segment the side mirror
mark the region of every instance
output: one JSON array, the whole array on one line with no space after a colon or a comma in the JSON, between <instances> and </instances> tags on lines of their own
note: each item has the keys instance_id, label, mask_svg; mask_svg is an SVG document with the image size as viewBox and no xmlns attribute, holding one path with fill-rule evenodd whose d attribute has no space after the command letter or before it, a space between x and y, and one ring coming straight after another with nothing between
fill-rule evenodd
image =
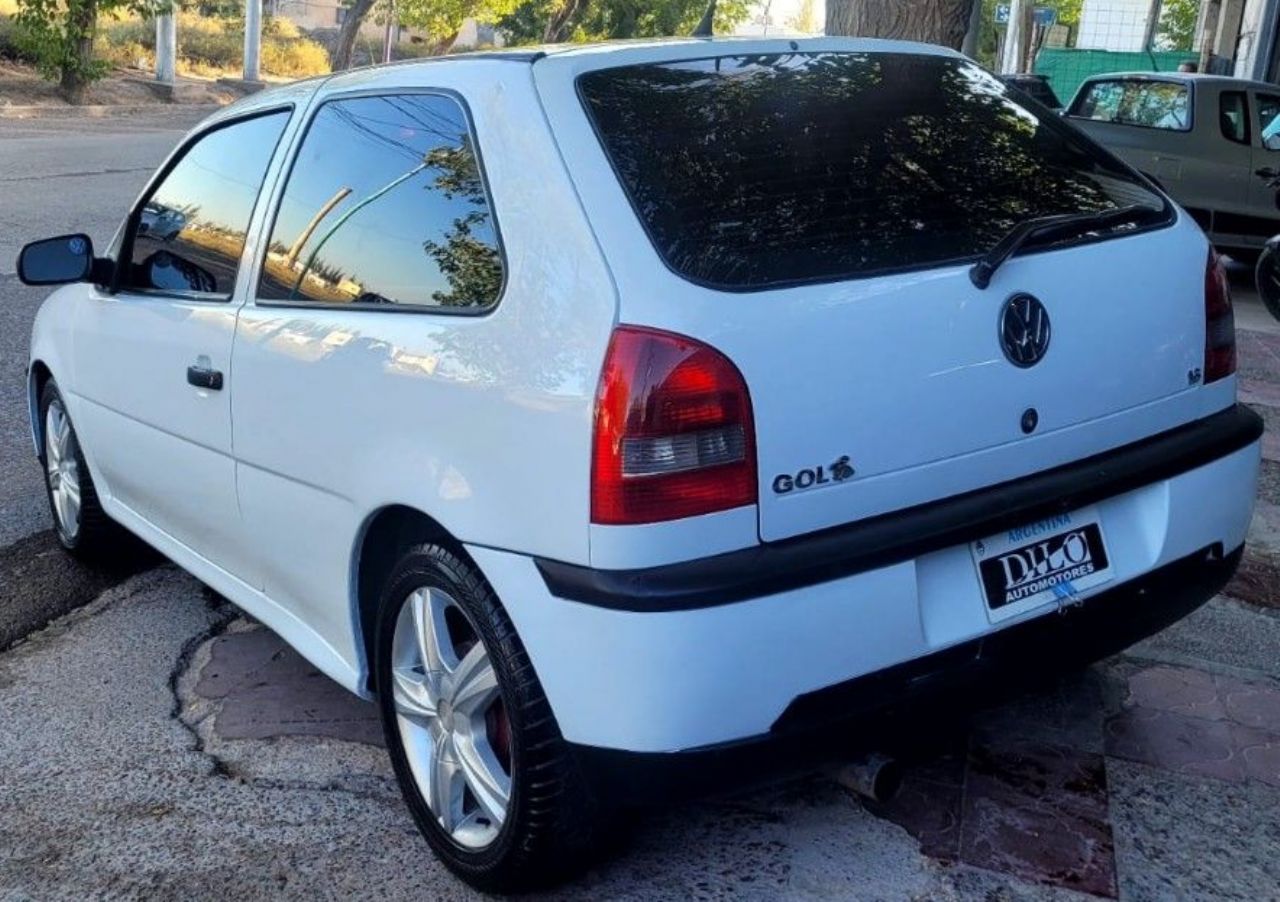
<instances>
[{"instance_id":1,"label":"side mirror","mask_svg":"<svg viewBox=\"0 0 1280 902\"><path fill-rule=\"evenodd\" d=\"M94 267L94 253L91 239L85 234L73 234L42 240L25 245L20 252L17 264L17 275L24 284L35 286L65 284L85 281L90 278Z\"/></svg>"},{"instance_id":2,"label":"side mirror","mask_svg":"<svg viewBox=\"0 0 1280 902\"><path fill-rule=\"evenodd\" d=\"M1259 294L1270 313L1280 320L1280 234L1268 240L1258 260L1255 272L1256 281Z\"/></svg>"}]
</instances>

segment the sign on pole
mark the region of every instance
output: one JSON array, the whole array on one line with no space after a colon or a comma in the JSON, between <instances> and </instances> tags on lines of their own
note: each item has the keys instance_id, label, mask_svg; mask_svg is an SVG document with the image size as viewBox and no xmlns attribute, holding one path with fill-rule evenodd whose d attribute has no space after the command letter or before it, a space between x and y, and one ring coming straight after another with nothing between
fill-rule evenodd
<instances>
[{"instance_id":1,"label":"sign on pole","mask_svg":"<svg viewBox=\"0 0 1280 902\"><path fill-rule=\"evenodd\" d=\"M1035 6L1033 9L1033 18L1036 25L1045 28L1053 27L1057 20L1057 9L1045 6Z\"/></svg>"},{"instance_id":2,"label":"sign on pole","mask_svg":"<svg viewBox=\"0 0 1280 902\"><path fill-rule=\"evenodd\" d=\"M994 11L994 22L998 25L1007 25L1010 18L1010 5L1006 3L996 4Z\"/></svg>"}]
</instances>

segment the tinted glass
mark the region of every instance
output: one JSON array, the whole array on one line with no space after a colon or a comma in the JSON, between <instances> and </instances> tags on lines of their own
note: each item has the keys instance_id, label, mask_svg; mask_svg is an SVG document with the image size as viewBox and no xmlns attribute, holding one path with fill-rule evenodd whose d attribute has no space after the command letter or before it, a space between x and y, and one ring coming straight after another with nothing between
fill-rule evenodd
<instances>
[{"instance_id":1,"label":"tinted glass","mask_svg":"<svg viewBox=\"0 0 1280 902\"><path fill-rule=\"evenodd\" d=\"M1220 96L1220 128L1224 137L1233 142L1243 144L1248 144L1250 140L1246 100L1244 92L1223 92Z\"/></svg>"},{"instance_id":2,"label":"tinted glass","mask_svg":"<svg viewBox=\"0 0 1280 902\"><path fill-rule=\"evenodd\" d=\"M1191 124L1189 102L1189 91L1185 85L1167 82L1114 80L1091 83L1075 104L1071 115L1094 120L1120 124L1179 131L1189 130Z\"/></svg>"},{"instance_id":3,"label":"tinted glass","mask_svg":"<svg viewBox=\"0 0 1280 902\"><path fill-rule=\"evenodd\" d=\"M502 283L502 264L495 227L463 107L451 97L427 94L354 98L329 102L320 109L306 135L291 174L275 222L259 288L260 299L370 305L410 305L430 307L483 308L496 302Z\"/></svg>"},{"instance_id":4,"label":"tinted glass","mask_svg":"<svg viewBox=\"0 0 1280 902\"><path fill-rule=\"evenodd\" d=\"M1050 114L1042 118L1016 103L1004 85L976 65L952 58L918 55L818 53L725 58L600 70L582 75L578 84L587 108L636 211L669 267L697 282L734 291L942 264L984 253L1019 221L1034 216L1102 210L1138 202L1162 209L1164 202Z\"/></svg>"},{"instance_id":5,"label":"tinted glass","mask_svg":"<svg viewBox=\"0 0 1280 902\"><path fill-rule=\"evenodd\" d=\"M144 204L134 232L130 269L124 276L125 285L132 288L206 292L228 296L232 293L252 211L268 165L290 114L283 111L229 124L206 135L191 146Z\"/></svg>"}]
</instances>

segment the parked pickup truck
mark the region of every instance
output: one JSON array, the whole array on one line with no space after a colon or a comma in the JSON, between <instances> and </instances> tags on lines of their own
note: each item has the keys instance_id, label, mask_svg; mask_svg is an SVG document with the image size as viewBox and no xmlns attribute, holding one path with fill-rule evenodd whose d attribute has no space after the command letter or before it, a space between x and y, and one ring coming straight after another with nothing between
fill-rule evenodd
<instances>
[{"instance_id":1,"label":"parked pickup truck","mask_svg":"<svg viewBox=\"0 0 1280 902\"><path fill-rule=\"evenodd\" d=\"M1280 112L1280 88L1263 83L1211 75L1184 73L1123 73L1096 76L1084 81L1067 109L1066 118L1161 185L1200 224L1217 247L1237 257L1253 258L1271 235L1280 232L1277 181L1280 176L1280 136L1272 126Z\"/></svg>"}]
</instances>

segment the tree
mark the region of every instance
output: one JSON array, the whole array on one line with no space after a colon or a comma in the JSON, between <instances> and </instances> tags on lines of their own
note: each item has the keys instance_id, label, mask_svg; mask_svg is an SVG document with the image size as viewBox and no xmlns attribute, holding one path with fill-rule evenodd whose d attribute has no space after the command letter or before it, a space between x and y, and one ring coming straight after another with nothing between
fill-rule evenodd
<instances>
[{"instance_id":1,"label":"tree","mask_svg":"<svg viewBox=\"0 0 1280 902\"><path fill-rule=\"evenodd\" d=\"M434 291L433 299L444 306L468 306L487 303L499 295L502 279L501 259L494 238L489 209L475 155L467 137L458 147L440 147L427 154L426 163L438 172L433 183L447 199L461 199L473 208L454 220L442 243L429 239L422 247L436 262L449 284L449 291Z\"/></svg>"},{"instance_id":2,"label":"tree","mask_svg":"<svg viewBox=\"0 0 1280 902\"><path fill-rule=\"evenodd\" d=\"M707 10L707 0L525 0L498 23L511 44L536 43L553 43L571 40L579 41L686 35L691 34ZM728 33L749 15L753 0L718 0L714 22L716 34Z\"/></svg>"},{"instance_id":3,"label":"tree","mask_svg":"<svg viewBox=\"0 0 1280 902\"><path fill-rule=\"evenodd\" d=\"M170 8L169 0L18 0L18 9L15 18L19 38L25 49L34 56L38 68L44 77L59 81L61 92L70 103L83 103L86 90L91 83L105 74L108 65L93 58L93 46L99 14L120 11L132 12L144 16L153 16Z\"/></svg>"},{"instance_id":4,"label":"tree","mask_svg":"<svg viewBox=\"0 0 1280 902\"><path fill-rule=\"evenodd\" d=\"M973 0L846 0L828 0L826 8L826 34L924 41L960 49L967 31Z\"/></svg>"},{"instance_id":5,"label":"tree","mask_svg":"<svg viewBox=\"0 0 1280 902\"><path fill-rule=\"evenodd\" d=\"M332 70L336 72L350 67L353 49L361 26L374 4L374 0L353 0L346 8L346 13L330 56Z\"/></svg>"},{"instance_id":6,"label":"tree","mask_svg":"<svg viewBox=\"0 0 1280 902\"><path fill-rule=\"evenodd\" d=\"M1198 20L1201 0L1164 0L1163 9L1158 31L1160 46L1164 49L1186 51L1192 50L1195 44L1195 30Z\"/></svg>"},{"instance_id":7,"label":"tree","mask_svg":"<svg viewBox=\"0 0 1280 902\"><path fill-rule=\"evenodd\" d=\"M515 9L518 0L395 0L394 7L388 2L387 15L394 16L397 24L425 31L433 54L445 53L455 40L464 22L470 18L487 23L494 23ZM331 54L331 66L334 71L349 68L356 39L361 26L377 0L352 0Z\"/></svg>"},{"instance_id":8,"label":"tree","mask_svg":"<svg viewBox=\"0 0 1280 902\"><path fill-rule=\"evenodd\" d=\"M816 0L801 0L794 15L787 20L787 26L792 30L807 34L818 32L819 25L816 14Z\"/></svg>"}]
</instances>

